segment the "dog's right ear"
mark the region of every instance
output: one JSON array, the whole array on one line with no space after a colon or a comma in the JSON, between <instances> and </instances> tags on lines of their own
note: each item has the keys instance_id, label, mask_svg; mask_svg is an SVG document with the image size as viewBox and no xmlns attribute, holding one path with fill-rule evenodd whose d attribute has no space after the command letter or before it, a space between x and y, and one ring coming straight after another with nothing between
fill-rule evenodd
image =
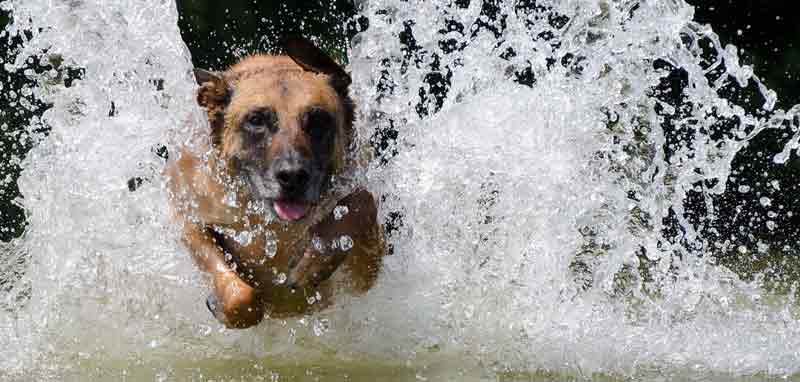
<instances>
[{"instance_id":1,"label":"dog's right ear","mask_svg":"<svg viewBox=\"0 0 800 382\"><path fill-rule=\"evenodd\" d=\"M195 79L200 86L197 93L197 101L200 106L206 109L208 119L211 129L211 142L216 145L220 144L224 125L224 120L225 110L230 100L232 92L227 82L221 74L201 69L194 69Z\"/></svg>"},{"instance_id":2,"label":"dog's right ear","mask_svg":"<svg viewBox=\"0 0 800 382\"><path fill-rule=\"evenodd\" d=\"M305 70L329 75L331 79L331 84L336 90L346 94L346 90L352 82L350 75L332 58L310 41L304 38L293 36L284 40L283 44L287 55L300 66Z\"/></svg>"},{"instance_id":3,"label":"dog's right ear","mask_svg":"<svg viewBox=\"0 0 800 382\"><path fill-rule=\"evenodd\" d=\"M221 74L197 68L193 71L197 83L200 87L197 94L197 101L199 105L209 110L219 108L224 108L230 99L231 91L227 83Z\"/></svg>"}]
</instances>

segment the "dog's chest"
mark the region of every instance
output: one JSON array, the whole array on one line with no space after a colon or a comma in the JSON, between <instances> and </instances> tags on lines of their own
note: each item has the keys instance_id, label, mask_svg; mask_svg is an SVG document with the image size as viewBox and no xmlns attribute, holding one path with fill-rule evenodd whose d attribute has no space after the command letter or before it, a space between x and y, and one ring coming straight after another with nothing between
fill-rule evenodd
<instances>
[{"instance_id":1,"label":"dog's chest","mask_svg":"<svg viewBox=\"0 0 800 382\"><path fill-rule=\"evenodd\" d=\"M242 224L229 226L222 229L225 233L221 237L228 261L244 280L260 290L268 304L269 314L276 318L308 313L324 308L325 304L321 299L328 301L332 297L331 281L327 280L315 288L302 288L295 290L288 288L286 284L289 273L289 261L295 254L299 254L310 243L305 225L293 225L273 224L265 226L260 224ZM309 300L309 296L315 296L314 300Z\"/></svg>"},{"instance_id":2,"label":"dog's chest","mask_svg":"<svg viewBox=\"0 0 800 382\"><path fill-rule=\"evenodd\" d=\"M283 224L275 222L267 225L264 220L258 216L249 215L243 223L237 223L216 228L217 233L221 236L223 248L230 262L241 268L236 270L241 274L257 282L271 282L279 285L288 273L288 263L292 256L301 252L310 242L306 226L297 224Z\"/></svg>"}]
</instances>

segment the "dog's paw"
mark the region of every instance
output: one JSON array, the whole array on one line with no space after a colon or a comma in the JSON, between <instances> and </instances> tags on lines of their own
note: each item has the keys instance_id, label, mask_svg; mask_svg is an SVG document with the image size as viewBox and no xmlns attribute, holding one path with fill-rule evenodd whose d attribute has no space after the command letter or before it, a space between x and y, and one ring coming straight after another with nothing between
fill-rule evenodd
<instances>
[{"instance_id":1,"label":"dog's paw","mask_svg":"<svg viewBox=\"0 0 800 382\"><path fill-rule=\"evenodd\" d=\"M226 273L215 277L215 292L210 295L206 301L207 308L219 321L229 328L246 328L258 324L263 317L264 311L264 307L257 295L256 290L235 275Z\"/></svg>"},{"instance_id":2,"label":"dog's paw","mask_svg":"<svg viewBox=\"0 0 800 382\"><path fill-rule=\"evenodd\" d=\"M206 300L206 306L211 314L219 321L223 323L225 322L225 317L218 300L214 293L210 293Z\"/></svg>"},{"instance_id":3,"label":"dog's paw","mask_svg":"<svg viewBox=\"0 0 800 382\"><path fill-rule=\"evenodd\" d=\"M313 288L318 286L322 282L328 279L335 272L345 259L346 253L342 251L327 251L323 253L311 248L309 248L304 251L294 256L289 263L289 274L287 280L287 286L293 289L309 287Z\"/></svg>"}]
</instances>

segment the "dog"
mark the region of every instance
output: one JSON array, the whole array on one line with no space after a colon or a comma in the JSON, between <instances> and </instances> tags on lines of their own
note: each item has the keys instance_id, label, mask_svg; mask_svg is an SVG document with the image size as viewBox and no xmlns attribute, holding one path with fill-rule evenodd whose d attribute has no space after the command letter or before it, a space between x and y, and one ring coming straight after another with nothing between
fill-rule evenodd
<instances>
[{"instance_id":1,"label":"dog","mask_svg":"<svg viewBox=\"0 0 800 382\"><path fill-rule=\"evenodd\" d=\"M291 38L285 41L286 55L254 55L245 58L222 73L196 69L197 102L208 114L209 136L186 137L202 143L193 148L181 147L177 157L170 156L165 172L173 215L182 232L182 239L199 268L210 276L213 288L205 303L216 318L229 328L247 328L257 324L265 317L280 318L311 314L329 306L338 292L364 293L373 286L380 271L385 249L374 197L365 189L339 184L357 164L347 152L352 140L355 107L349 95L350 76L339 64L309 41L301 38Z\"/></svg>"}]
</instances>

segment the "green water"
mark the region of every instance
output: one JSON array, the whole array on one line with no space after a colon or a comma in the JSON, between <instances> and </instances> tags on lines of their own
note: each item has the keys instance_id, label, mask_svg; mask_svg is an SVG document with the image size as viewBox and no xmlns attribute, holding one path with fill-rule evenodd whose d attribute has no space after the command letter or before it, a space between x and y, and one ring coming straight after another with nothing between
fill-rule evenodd
<instances>
[{"instance_id":1,"label":"green water","mask_svg":"<svg viewBox=\"0 0 800 382\"><path fill-rule=\"evenodd\" d=\"M81 355L75 355L69 360L61 359L51 368L43 364L40 370L24 375L5 375L0 371L0 380L5 381L159 381L221 382L226 381L385 381L455 381L542 382L595 381L599 382L638 381L800 381L800 375L782 376L769 376L765 374L738 375L713 372L691 367L685 369L633 367L629 374L581 373L579 369L575 372L539 370L531 371L509 370L500 365L485 365L468 356L433 359L429 357L396 362L365 358L343 358L336 356L316 356L306 359L301 356L240 359L227 359L223 356L214 358L190 360L190 355L185 359L142 360L104 361L81 359Z\"/></svg>"}]
</instances>

